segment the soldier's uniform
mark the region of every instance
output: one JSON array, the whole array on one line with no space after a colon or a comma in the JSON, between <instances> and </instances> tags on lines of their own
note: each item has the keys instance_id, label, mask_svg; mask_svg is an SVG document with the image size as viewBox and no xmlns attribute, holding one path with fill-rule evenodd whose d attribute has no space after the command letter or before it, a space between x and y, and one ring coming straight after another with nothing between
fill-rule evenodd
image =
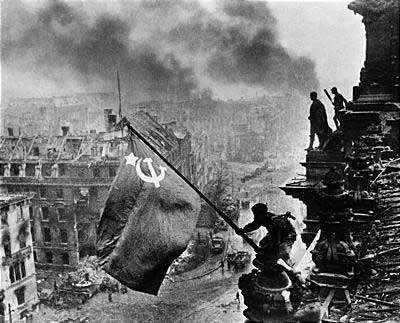
<instances>
[{"instance_id":1,"label":"soldier's uniform","mask_svg":"<svg viewBox=\"0 0 400 323\"><path fill-rule=\"evenodd\" d=\"M331 132L331 130L328 124L327 119L326 111L324 106L320 100L317 99L311 104L309 118L310 122L310 142L314 142L315 133L318 137L319 143L319 147L322 148L327 139ZM310 147L312 146L310 143Z\"/></svg>"},{"instance_id":2,"label":"soldier's uniform","mask_svg":"<svg viewBox=\"0 0 400 323\"><path fill-rule=\"evenodd\" d=\"M285 260L289 260L289 255L292 245L296 239L296 233L294 228L288 219L288 217L295 218L289 213L282 215L276 215L270 212L260 213L255 213L253 210L254 216L254 221L248 224L243 228L243 232L249 232L254 231L263 226L268 230L268 233L259 243L260 248L266 248L274 250L276 253L278 258Z\"/></svg>"},{"instance_id":3,"label":"soldier's uniform","mask_svg":"<svg viewBox=\"0 0 400 323\"><path fill-rule=\"evenodd\" d=\"M333 119L336 127L338 131L340 128L340 123L341 123L339 111L345 108L346 103L347 105L347 101L343 96L343 95L338 92L336 88L332 88L332 93L334 93L333 103L334 107L334 115Z\"/></svg>"}]
</instances>

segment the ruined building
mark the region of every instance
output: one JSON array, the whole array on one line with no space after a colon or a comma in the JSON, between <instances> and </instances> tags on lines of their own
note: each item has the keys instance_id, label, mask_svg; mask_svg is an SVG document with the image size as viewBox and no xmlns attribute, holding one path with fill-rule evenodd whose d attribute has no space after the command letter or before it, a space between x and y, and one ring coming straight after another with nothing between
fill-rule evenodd
<instances>
[{"instance_id":1,"label":"ruined building","mask_svg":"<svg viewBox=\"0 0 400 323\"><path fill-rule=\"evenodd\" d=\"M73 135L67 130L62 135L52 136L3 136L0 140L0 188L7 193L34 193L31 209L32 214L31 221L35 255L35 263L40 274L42 269L46 273L75 269L80 257L94 253L95 228L109 188L118 169L121 158L126 155L127 142L126 131L113 129L117 117L110 110L106 110L103 118L107 132ZM141 112L133 115L130 119L133 127L145 135L151 143L157 147L187 178L193 180L194 169L190 135L185 129L175 128L171 125L162 126L146 113Z\"/></svg>"},{"instance_id":2,"label":"ruined building","mask_svg":"<svg viewBox=\"0 0 400 323\"><path fill-rule=\"evenodd\" d=\"M32 217L31 195L17 195L0 195L0 215L1 219L0 228L0 259L1 263L0 272L0 322L18 322L30 314L28 313L38 304L36 278L30 220Z\"/></svg>"},{"instance_id":3,"label":"ruined building","mask_svg":"<svg viewBox=\"0 0 400 323\"><path fill-rule=\"evenodd\" d=\"M0 110L1 122L0 124L1 134L7 136L50 136L61 135L66 132L75 135L80 135L90 132L102 132L106 131L102 111L108 111L111 113L117 101L114 93L84 93L60 97L36 98L11 98L5 106Z\"/></svg>"},{"instance_id":4,"label":"ruined building","mask_svg":"<svg viewBox=\"0 0 400 323\"><path fill-rule=\"evenodd\" d=\"M250 129L249 124L238 124L233 126L233 135L228 142L227 155L228 160L232 161L243 162L262 162L264 159L264 151L265 147L264 143L263 136Z\"/></svg>"}]
</instances>

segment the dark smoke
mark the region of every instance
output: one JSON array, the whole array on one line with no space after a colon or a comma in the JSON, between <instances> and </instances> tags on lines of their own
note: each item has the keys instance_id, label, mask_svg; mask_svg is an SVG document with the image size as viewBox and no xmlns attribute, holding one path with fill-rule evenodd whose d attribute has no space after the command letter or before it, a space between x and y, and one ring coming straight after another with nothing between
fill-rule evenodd
<instances>
[{"instance_id":1,"label":"dark smoke","mask_svg":"<svg viewBox=\"0 0 400 323\"><path fill-rule=\"evenodd\" d=\"M78 79L81 84L85 84L88 88L92 86L109 87L111 82L115 82L116 69L120 71L123 84L133 85L136 89L150 97L160 97L167 93L177 94L178 98L189 96L196 87L193 72L190 68L183 67L172 52L160 57L154 50L145 43L133 50L130 46L131 23L113 15L105 14L98 15L92 25L82 11L63 2L57 1L51 1L43 8L38 11L33 24L21 37L14 39L7 37L2 37L2 61L12 68L17 69L19 62L28 60L29 67L37 73L53 79L62 88L63 79L59 79L60 66L65 68L65 72L71 71Z\"/></svg>"},{"instance_id":2,"label":"dark smoke","mask_svg":"<svg viewBox=\"0 0 400 323\"><path fill-rule=\"evenodd\" d=\"M280 45L276 30L276 22L265 2L254 2L238 0L227 0L222 3L221 10L225 16L223 20L207 18L208 13L204 11L176 28L170 32L170 39L175 42L185 42L185 48L190 52L196 52L201 51L209 53L206 68L208 75L214 79L228 83L242 83L259 86L274 90L279 89L294 89L304 92L318 88L318 83L313 62L307 57L292 57L285 48Z\"/></svg>"},{"instance_id":3,"label":"dark smoke","mask_svg":"<svg viewBox=\"0 0 400 323\"><path fill-rule=\"evenodd\" d=\"M234 86L255 86L270 91L293 89L304 92L317 88L318 84L312 61L304 57L293 57L280 45L276 29L276 21L265 3L242 0L217 2L216 10L212 10L195 1L168 0L148 1L117 2L103 9L105 2L77 2L47 1L44 6L30 7L29 2L9 1L2 2L2 85L3 95L35 96L64 91L107 91L115 89L115 71L120 71L124 93L137 99L157 98L162 99L169 98L180 99L189 97L209 81Z\"/></svg>"}]
</instances>

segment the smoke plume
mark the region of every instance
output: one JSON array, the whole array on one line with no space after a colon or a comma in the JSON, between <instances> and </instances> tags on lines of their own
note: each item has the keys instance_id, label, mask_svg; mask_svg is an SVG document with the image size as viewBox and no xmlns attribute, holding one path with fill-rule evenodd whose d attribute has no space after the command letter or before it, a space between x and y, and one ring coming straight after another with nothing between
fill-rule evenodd
<instances>
[{"instance_id":1,"label":"smoke plume","mask_svg":"<svg viewBox=\"0 0 400 323\"><path fill-rule=\"evenodd\" d=\"M202 88L211 87L217 95L219 86L232 88L253 87L266 91L292 90L307 92L318 87L313 61L305 57L297 57L291 54L280 44L276 26L276 21L266 3L243 0L229 0L203 4L196 1L168 0L103 2L98 1L78 2L55 1L27 2L14 0L2 2L2 96L38 96L87 91L109 91L115 89L115 71L120 70L124 94L137 99L183 99L193 95Z\"/></svg>"}]
</instances>

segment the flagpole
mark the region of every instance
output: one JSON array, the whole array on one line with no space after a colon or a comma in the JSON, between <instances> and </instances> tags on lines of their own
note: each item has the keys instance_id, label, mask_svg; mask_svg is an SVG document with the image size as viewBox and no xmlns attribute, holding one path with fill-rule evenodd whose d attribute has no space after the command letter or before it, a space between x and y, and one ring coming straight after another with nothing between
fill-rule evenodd
<instances>
[{"instance_id":1,"label":"flagpole","mask_svg":"<svg viewBox=\"0 0 400 323\"><path fill-rule=\"evenodd\" d=\"M124 122L122 124L127 127L129 131L135 135L147 146L164 162L187 184L216 212L230 227L232 227L236 234L240 236L256 251L260 250L259 249L258 245L249 237L233 222L231 218L217 208L217 206L212 202L180 172L163 156L159 153L157 149L150 144L150 142L131 126L129 122L126 118L123 118Z\"/></svg>"},{"instance_id":2,"label":"flagpole","mask_svg":"<svg viewBox=\"0 0 400 323\"><path fill-rule=\"evenodd\" d=\"M120 80L119 76L119 72L117 69L116 73L117 81L118 95L119 105L118 112L119 120L123 119L122 118L122 110L121 93ZM123 137L123 127L121 130L121 134Z\"/></svg>"},{"instance_id":3,"label":"flagpole","mask_svg":"<svg viewBox=\"0 0 400 323\"><path fill-rule=\"evenodd\" d=\"M119 105L118 114L121 121L122 115L122 108L121 97L120 80L119 76L119 72L118 69L116 73L117 79L118 96L119 101Z\"/></svg>"}]
</instances>

